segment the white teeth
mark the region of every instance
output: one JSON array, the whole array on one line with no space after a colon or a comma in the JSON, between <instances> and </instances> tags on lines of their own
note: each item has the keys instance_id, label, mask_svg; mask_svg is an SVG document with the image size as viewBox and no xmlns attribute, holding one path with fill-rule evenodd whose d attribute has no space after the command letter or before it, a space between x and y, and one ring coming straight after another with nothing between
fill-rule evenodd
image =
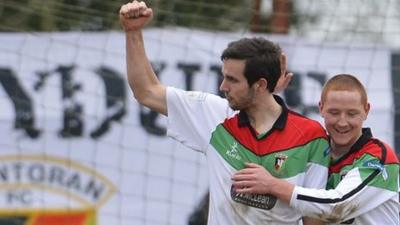
<instances>
[{"instance_id":1,"label":"white teeth","mask_svg":"<svg viewBox=\"0 0 400 225\"><path fill-rule=\"evenodd\" d=\"M338 133L343 134L347 133L349 131L342 131L336 130Z\"/></svg>"}]
</instances>

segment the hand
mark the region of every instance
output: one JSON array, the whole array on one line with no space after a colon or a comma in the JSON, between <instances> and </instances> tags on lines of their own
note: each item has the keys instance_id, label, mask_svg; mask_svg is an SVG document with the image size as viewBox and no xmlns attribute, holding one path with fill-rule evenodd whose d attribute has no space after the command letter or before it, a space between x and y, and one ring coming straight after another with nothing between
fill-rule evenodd
<instances>
[{"instance_id":1,"label":"hand","mask_svg":"<svg viewBox=\"0 0 400 225\"><path fill-rule=\"evenodd\" d=\"M278 93L284 91L288 86L290 82L293 77L293 73L289 72L288 72L285 74L280 76L280 77L275 88L274 93Z\"/></svg>"},{"instance_id":2,"label":"hand","mask_svg":"<svg viewBox=\"0 0 400 225\"><path fill-rule=\"evenodd\" d=\"M286 74L287 64L287 58L285 54L285 53L282 52L280 58L280 64L281 76Z\"/></svg>"},{"instance_id":3,"label":"hand","mask_svg":"<svg viewBox=\"0 0 400 225\"><path fill-rule=\"evenodd\" d=\"M282 53L280 58L281 74L280 78L279 79L275 88L274 93L278 93L286 89L293 76L293 73L287 72L286 68L287 66L287 59L285 54L283 53Z\"/></svg>"},{"instance_id":4,"label":"hand","mask_svg":"<svg viewBox=\"0 0 400 225\"><path fill-rule=\"evenodd\" d=\"M273 177L265 168L257 164L251 163L247 163L246 168L239 171L234 174L232 178L234 187L236 192L240 193L263 194L270 194L272 186L274 182L277 178Z\"/></svg>"},{"instance_id":5,"label":"hand","mask_svg":"<svg viewBox=\"0 0 400 225\"><path fill-rule=\"evenodd\" d=\"M146 2L140 2L135 0L130 3L123 5L120 9L119 13L119 17L121 25L125 31L125 32L130 31L134 31L142 29L145 25L149 23L153 17L153 13L152 9L147 7L145 3Z\"/></svg>"}]
</instances>

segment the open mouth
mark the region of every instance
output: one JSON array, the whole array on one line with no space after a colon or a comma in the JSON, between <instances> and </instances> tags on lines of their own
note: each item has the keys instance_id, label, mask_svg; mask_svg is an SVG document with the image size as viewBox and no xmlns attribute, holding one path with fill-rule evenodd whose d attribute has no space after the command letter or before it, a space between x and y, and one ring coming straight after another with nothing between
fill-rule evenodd
<instances>
[{"instance_id":1,"label":"open mouth","mask_svg":"<svg viewBox=\"0 0 400 225\"><path fill-rule=\"evenodd\" d=\"M350 126L333 126L331 127L335 130L334 131L340 134L345 134L349 132L350 132L351 128Z\"/></svg>"},{"instance_id":2,"label":"open mouth","mask_svg":"<svg viewBox=\"0 0 400 225\"><path fill-rule=\"evenodd\" d=\"M335 129L336 132L340 134L346 134L350 132L350 130L341 130Z\"/></svg>"}]
</instances>

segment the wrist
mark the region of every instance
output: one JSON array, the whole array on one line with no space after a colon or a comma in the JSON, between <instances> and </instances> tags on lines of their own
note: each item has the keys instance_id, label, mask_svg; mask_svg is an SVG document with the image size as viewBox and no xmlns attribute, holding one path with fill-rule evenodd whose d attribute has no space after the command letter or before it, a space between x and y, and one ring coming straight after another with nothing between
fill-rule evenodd
<instances>
[{"instance_id":1,"label":"wrist","mask_svg":"<svg viewBox=\"0 0 400 225\"><path fill-rule=\"evenodd\" d=\"M136 29L134 30L125 30L125 34L127 37L134 38L141 37L142 35L142 30L140 29Z\"/></svg>"},{"instance_id":2,"label":"wrist","mask_svg":"<svg viewBox=\"0 0 400 225\"><path fill-rule=\"evenodd\" d=\"M273 183L272 181L270 193L288 204L290 203L291 197L295 186L287 181L282 179L276 178L274 178Z\"/></svg>"}]
</instances>

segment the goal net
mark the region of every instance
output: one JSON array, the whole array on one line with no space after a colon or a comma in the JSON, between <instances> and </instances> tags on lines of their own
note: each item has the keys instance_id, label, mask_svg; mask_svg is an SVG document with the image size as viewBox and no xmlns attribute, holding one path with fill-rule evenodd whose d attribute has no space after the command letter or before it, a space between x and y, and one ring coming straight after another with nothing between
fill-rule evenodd
<instances>
[{"instance_id":1,"label":"goal net","mask_svg":"<svg viewBox=\"0 0 400 225\"><path fill-rule=\"evenodd\" d=\"M120 30L95 32L70 31L66 32L22 32L16 20L12 32L0 32L0 224L15 224L116 225L140 224L147 225L180 225L189 224L190 217L206 194L208 173L204 156L166 137L166 118L140 105L135 101L127 83L126 72L124 35ZM145 46L151 63L159 78L164 84L188 90L197 90L220 94L218 89L221 78L221 63L218 57L229 42L245 36L262 36L280 44L288 57L288 69L295 74L291 84L282 94L289 107L316 120L321 121L317 108L321 87L328 78L339 73L355 74L367 88L372 108L366 125L373 128L373 134L394 147L399 147L400 115L400 55L398 51L400 44L399 15L394 1L384 1L376 6L373 14L363 5L364 1L336 1L332 3L316 1L306 1L296 6L297 18L301 20L313 15L318 21L306 22L300 27L293 27L287 35L271 35L251 32L248 26L232 31L220 31L178 27L174 19L158 20L168 26L147 28L144 32ZM10 21L0 22L1 30L10 30ZM157 10L167 15L175 9L171 7ZM186 13L196 17L202 17L190 11ZM0 2L0 8L4 9L6 4ZM264 4L262 10L270 10ZM267 5L272 2L262 1ZM363 26L369 21L369 26Z\"/></svg>"}]
</instances>

